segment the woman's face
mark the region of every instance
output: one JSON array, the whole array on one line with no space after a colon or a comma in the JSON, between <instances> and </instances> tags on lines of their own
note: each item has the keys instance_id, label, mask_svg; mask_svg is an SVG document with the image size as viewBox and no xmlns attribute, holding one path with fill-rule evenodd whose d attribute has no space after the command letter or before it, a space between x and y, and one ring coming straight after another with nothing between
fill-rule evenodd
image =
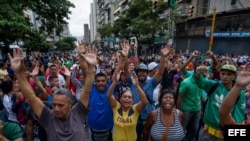
<instances>
[{"instance_id":1,"label":"woman's face","mask_svg":"<svg viewBox=\"0 0 250 141\"><path fill-rule=\"evenodd\" d=\"M173 94L169 93L165 93L167 94L164 94L161 100L161 107L167 109L172 109L174 106L175 105L174 98Z\"/></svg>"},{"instance_id":2,"label":"woman's face","mask_svg":"<svg viewBox=\"0 0 250 141\"><path fill-rule=\"evenodd\" d=\"M133 101L133 97L131 91L127 91L125 92L121 95L120 100L121 105L125 108L127 108L131 107Z\"/></svg>"}]
</instances>

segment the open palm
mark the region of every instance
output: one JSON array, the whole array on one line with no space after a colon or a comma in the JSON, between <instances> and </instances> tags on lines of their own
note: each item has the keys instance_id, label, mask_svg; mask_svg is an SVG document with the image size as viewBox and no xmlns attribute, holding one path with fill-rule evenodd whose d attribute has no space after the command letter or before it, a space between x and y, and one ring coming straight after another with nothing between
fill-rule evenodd
<instances>
[{"instance_id":1,"label":"open palm","mask_svg":"<svg viewBox=\"0 0 250 141\"><path fill-rule=\"evenodd\" d=\"M127 57L128 55L128 54L130 47L128 43L129 42L126 42L121 44L122 50L120 52L123 57Z\"/></svg>"},{"instance_id":2,"label":"open palm","mask_svg":"<svg viewBox=\"0 0 250 141\"><path fill-rule=\"evenodd\" d=\"M13 50L13 58L9 52L8 55L8 56L10 60L11 66L12 69L17 72L18 71L22 71L24 70L23 53L21 48L17 48Z\"/></svg>"},{"instance_id":3,"label":"open palm","mask_svg":"<svg viewBox=\"0 0 250 141\"><path fill-rule=\"evenodd\" d=\"M244 87L249 84L250 84L250 62L249 62L243 66L240 67L237 73L237 76L236 83L243 87Z\"/></svg>"},{"instance_id":4,"label":"open palm","mask_svg":"<svg viewBox=\"0 0 250 141\"><path fill-rule=\"evenodd\" d=\"M83 55L84 59L86 60L87 64L92 65L96 65L97 63L97 58L95 53L87 53Z\"/></svg>"},{"instance_id":5,"label":"open palm","mask_svg":"<svg viewBox=\"0 0 250 141\"><path fill-rule=\"evenodd\" d=\"M31 74L33 76L37 76L39 72L39 67L37 66L36 65Z\"/></svg>"},{"instance_id":6,"label":"open palm","mask_svg":"<svg viewBox=\"0 0 250 141\"><path fill-rule=\"evenodd\" d=\"M167 45L161 49L161 52L163 56L167 56L170 52L172 49L173 48L169 45Z\"/></svg>"}]
</instances>

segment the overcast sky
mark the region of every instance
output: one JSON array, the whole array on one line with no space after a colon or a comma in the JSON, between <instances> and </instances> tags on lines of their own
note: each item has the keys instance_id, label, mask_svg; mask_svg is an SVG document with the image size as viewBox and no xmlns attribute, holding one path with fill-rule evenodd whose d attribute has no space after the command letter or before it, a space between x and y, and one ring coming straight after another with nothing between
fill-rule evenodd
<instances>
[{"instance_id":1,"label":"overcast sky","mask_svg":"<svg viewBox=\"0 0 250 141\"><path fill-rule=\"evenodd\" d=\"M69 23L69 29L72 36L79 36L83 37L84 32L83 31L83 24L89 24L90 5L90 4L94 0L68 0L71 1L73 4L74 2L75 8L70 9L72 13L71 12Z\"/></svg>"}]
</instances>

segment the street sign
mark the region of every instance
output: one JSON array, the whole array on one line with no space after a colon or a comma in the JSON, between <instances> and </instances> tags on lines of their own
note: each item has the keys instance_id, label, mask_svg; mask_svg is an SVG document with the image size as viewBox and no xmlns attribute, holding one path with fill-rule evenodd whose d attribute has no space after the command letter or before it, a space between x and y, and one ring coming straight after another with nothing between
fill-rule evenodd
<instances>
[{"instance_id":1,"label":"street sign","mask_svg":"<svg viewBox=\"0 0 250 141\"><path fill-rule=\"evenodd\" d=\"M109 42L114 42L112 43L116 42L116 38L114 37L111 37L107 38L108 43Z\"/></svg>"}]
</instances>

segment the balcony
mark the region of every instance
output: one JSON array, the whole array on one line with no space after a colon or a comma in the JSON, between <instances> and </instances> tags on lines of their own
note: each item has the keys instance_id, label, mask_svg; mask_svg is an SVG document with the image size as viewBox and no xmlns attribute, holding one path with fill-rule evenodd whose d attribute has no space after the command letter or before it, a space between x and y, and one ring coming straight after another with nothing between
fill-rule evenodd
<instances>
[{"instance_id":1,"label":"balcony","mask_svg":"<svg viewBox=\"0 0 250 141\"><path fill-rule=\"evenodd\" d=\"M119 16L115 16L114 19L114 21L117 21L119 18Z\"/></svg>"},{"instance_id":2,"label":"balcony","mask_svg":"<svg viewBox=\"0 0 250 141\"><path fill-rule=\"evenodd\" d=\"M119 6L121 6L127 3L128 0L122 0L119 4Z\"/></svg>"},{"instance_id":3,"label":"balcony","mask_svg":"<svg viewBox=\"0 0 250 141\"><path fill-rule=\"evenodd\" d=\"M123 13L129 9L129 6L127 4L125 7L121 9L121 13Z\"/></svg>"},{"instance_id":4,"label":"balcony","mask_svg":"<svg viewBox=\"0 0 250 141\"><path fill-rule=\"evenodd\" d=\"M121 7L119 7L114 11L114 15L119 14L121 9Z\"/></svg>"}]
</instances>

